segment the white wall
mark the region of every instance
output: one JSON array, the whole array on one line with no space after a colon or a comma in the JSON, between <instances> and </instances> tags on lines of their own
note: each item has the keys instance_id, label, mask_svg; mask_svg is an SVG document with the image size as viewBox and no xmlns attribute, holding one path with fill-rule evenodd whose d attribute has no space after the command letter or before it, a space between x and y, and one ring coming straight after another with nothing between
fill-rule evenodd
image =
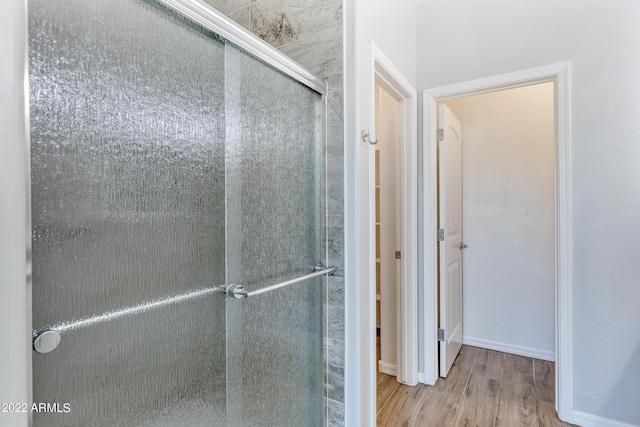
<instances>
[{"instance_id":1,"label":"white wall","mask_svg":"<svg viewBox=\"0 0 640 427\"><path fill-rule=\"evenodd\" d=\"M29 238L26 232L27 209L25 196L26 182L26 127L21 112L25 111L24 98L26 23L26 10L22 0L12 0L3 3L3 10L0 16L0 240L0 403L28 403L28 365L31 355L30 345L30 320L27 316L27 304L30 300L29 291L25 284L27 242ZM27 426L27 413L0 413L0 426Z\"/></svg>"},{"instance_id":2,"label":"white wall","mask_svg":"<svg viewBox=\"0 0 640 427\"><path fill-rule=\"evenodd\" d=\"M555 353L555 279L554 275L555 251L554 214L554 91L553 82L452 100L445 102L462 123L463 240L469 247L463 252L463 339L466 344L477 345L528 356L553 360Z\"/></svg>"},{"instance_id":3,"label":"white wall","mask_svg":"<svg viewBox=\"0 0 640 427\"><path fill-rule=\"evenodd\" d=\"M613 420L640 425L640 406L637 401L640 390L640 272L638 268L640 231L640 2L633 0L544 0L521 2L498 0L479 2L472 0L443 1L439 0L418 0L418 90L563 61L571 61L572 83L572 128L573 238L574 408L578 411Z\"/></svg>"},{"instance_id":4,"label":"white wall","mask_svg":"<svg viewBox=\"0 0 640 427\"><path fill-rule=\"evenodd\" d=\"M373 201L364 195L373 178L367 174L357 174L369 160L369 153L373 148L360 140L360 130L374 127L371 109L374 104L373 87L373 74L371 70L371 41L373 41L412 85L416 84L416 0L387 1L383 0L356 0L344 2L345 55L344 59L345 77L345 307L345 426L373 425L375 414L375 373L374 361L364 363L365 352L375 351L374 336L363 332L359 318L366 316L374 324L375 316L363 296L363 287L370 287L372 271L366 272L373 258L371 237L365 224L357 221L363 209L373 212Z\"/></svg>"}]
</instances>

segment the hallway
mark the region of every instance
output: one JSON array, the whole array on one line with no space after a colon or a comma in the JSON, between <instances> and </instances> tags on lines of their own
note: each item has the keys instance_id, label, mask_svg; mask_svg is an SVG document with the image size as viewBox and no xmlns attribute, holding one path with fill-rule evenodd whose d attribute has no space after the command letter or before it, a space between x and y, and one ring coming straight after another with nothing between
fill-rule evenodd
<instances>
[{"instance_id":1,"label":"hallway","mask_svg":"<svg viewBox=\"0 0 640 427\"><path fill-rule=\"evenodd\" d=\"M447 378L440 378L435 386L419 385L413 388L397 383L394 377L377 373L377 426L455 427L459 426L498 427L534 426L541 427L569 427L573 425L559 421L554 408L555 371L554 363L465 345L458 356Z\"/></svg>"}]
</instances>

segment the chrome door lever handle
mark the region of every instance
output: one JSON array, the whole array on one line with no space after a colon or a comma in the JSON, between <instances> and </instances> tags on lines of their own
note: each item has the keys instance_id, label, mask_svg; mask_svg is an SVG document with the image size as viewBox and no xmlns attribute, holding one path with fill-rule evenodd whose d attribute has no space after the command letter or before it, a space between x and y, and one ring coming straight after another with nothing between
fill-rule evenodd
<instances>
[{"instance_id":1,"label":"chrome door lever handle","mask_svg":"<svg viewBox=\"0 0 640 427\"><path fill-rule=\"evenodd\" d=\"M464 249L468 247L468 245L467 245L462 242L460 242L458 246L460 250Z\"/></svg>"}]
</instances>

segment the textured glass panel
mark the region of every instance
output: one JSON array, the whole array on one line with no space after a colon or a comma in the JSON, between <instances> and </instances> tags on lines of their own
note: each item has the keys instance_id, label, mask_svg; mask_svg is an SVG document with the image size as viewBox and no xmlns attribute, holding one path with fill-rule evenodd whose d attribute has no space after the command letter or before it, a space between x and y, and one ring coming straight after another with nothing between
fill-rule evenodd
<instances>
[{"instance_id":1,"label":"textured glass panel","mask_svg":"<svg viewBox=\"0 0 640 427\"><path fill-rule=\"evenodd\" d=\"M227 283L244 284L248 291L307 274L321 261L321 168L323 109L321 96L233 47L228 44L226 60L226 109L227 161L226 165L227 233ZM248 299L228 301L227 306L227 325L228 419L231 426L322 426L322 399L323 391L321 301L323 277Z\"/></svg>"},{"instance_id":2,"label":"textured glass panel","mask_svg":"<svg viewBox=\"0 0 640 427\"><path fill-rule=\"evenodd\" d=\"M112 316L63 332L61 344L52 354L33 354L34 402L71 403L70 414L37 413L34 418L35 426L110 426L157 425L186 426L225 425L225 299L219 291L204 293L187 298L183 295L224 284L224 47L218 40L187 26L151 4L133 0L29 0L33 240L33 324L36 329L55 327L108 313ZM166 305L161 301L183 294ZM161 307L145 306L150 301Z\"/></svg>"}]
</instances>

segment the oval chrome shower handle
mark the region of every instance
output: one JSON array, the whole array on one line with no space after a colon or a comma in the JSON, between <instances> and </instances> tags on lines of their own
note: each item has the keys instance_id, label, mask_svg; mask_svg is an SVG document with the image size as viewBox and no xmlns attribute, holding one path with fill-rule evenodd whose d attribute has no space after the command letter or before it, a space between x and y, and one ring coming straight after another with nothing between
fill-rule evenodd
<instances>
[{"instance_id":1,"label":"oval chrome shower handle","mask_svg":"<svg viewBox=\"0 0 640 427\"><path fill-rule=\"evenodd\" d=\"M32 338L33 349L36 353L45 354L50 352L56 349L60 342L61 338L59 332L52 330L47 329L43 330L34 332L33 339Z\"/></svg>"}]
</instances>

